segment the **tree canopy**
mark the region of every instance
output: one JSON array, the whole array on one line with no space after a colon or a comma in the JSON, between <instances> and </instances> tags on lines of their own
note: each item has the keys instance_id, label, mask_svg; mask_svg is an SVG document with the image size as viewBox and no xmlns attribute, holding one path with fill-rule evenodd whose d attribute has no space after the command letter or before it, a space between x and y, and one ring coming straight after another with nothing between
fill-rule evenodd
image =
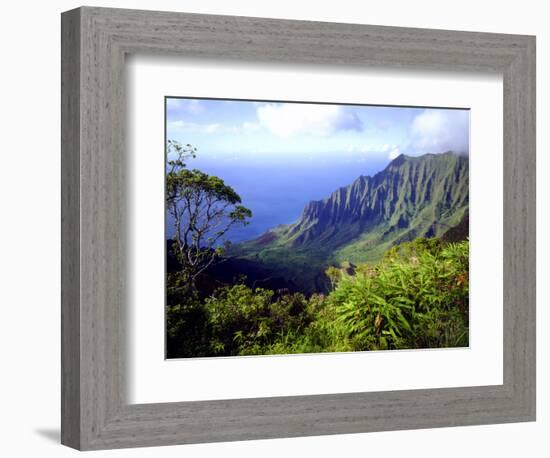
<instances>
[{"instance_id":1,"label":"tree canopy","mask_svg":"<svg viewBox=\"0 0 550 458\"><path fill-rule=\"evenodd\" d=\"M241 197L219 177L210 175L195 169L191 170L187 169L187 159L196 157L196 148L188 144L184 146L178 142L169 139L167 145L168 153L174 156L167 161L166 188L166 197L167 209L174 222L173 244L176 256L182 267L182 273L189 281L189 286L194 287L196 278L218 259L223 253L229 242L226 237L229 231L234 225L246 225L253 212L241 204Z\"/></svg>"}]
</instances>

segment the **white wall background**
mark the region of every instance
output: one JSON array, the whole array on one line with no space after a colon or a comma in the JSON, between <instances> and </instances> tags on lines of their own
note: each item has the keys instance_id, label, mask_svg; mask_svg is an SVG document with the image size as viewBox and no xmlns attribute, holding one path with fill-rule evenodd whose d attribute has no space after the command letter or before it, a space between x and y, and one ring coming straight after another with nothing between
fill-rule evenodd
<instances>
[{"instance_id":1,"label":"white wall background","mask_svg":"<svg viewBox=\"0 0 550 458\"><path fill-rule=\"evenodd\" d=\"M59 445L60 327L60 215L59 100L60 12L78 6L76 2L65 0L47 2L32 1L4 3L0 20L0 39L2 66L0 73L0 210L2 217L0 224L0 342L2 369L0 376L0 453L4 456L74 456L77 452ZM550 316L544 309L550 294L548 285L549 265L542 259L550 255L548 239L544 235L550 225L544 203L550 196L550 181L543 182L550 165L544 154L549 146L543 127L548 125L550 103L547 82L550 76L550 31L543 1L529 0L520 2L463 0L459 2L393 0L389 2L360 2L349 0L322 3L318 0L287 1L221 0L145 0L97 1L92 4L103 6L296 19L304 19L537 35L538 124L538 315L538 421L533 423L363 434L99 452L97 456L167 457L184 455L188 457L325 456L368 455L372 456L445 457L491 456L508 457L524 456L543 457L550 452L550 399L546 389L550 368L548 357Z\"/></svg>"}]
</instances>

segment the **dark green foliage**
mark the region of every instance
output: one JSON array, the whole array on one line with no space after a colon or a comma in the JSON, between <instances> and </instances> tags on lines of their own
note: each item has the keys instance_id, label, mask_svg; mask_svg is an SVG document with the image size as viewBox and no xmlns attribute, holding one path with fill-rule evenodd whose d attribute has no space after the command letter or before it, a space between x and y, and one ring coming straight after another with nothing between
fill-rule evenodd
<instances>
[{"instance_id":1,"label":"dark green foliage","mask_svg":"<svg viewBox=\"0 0 550 458\"><path fill-rule=\"evenodd\" d=\"M203 300L187 296L178 276L169 277L169 303L179 303L167 308L168 357L270 354L451 347L468 346L468 241L446 244L435 238L406 242L387 251L383 259L374 265L355 265L347 263L341 268L331 267L329 274L334 288L328 296L313 294L307 299L303 294L257 288L253 289L241 284L223 286Z\"/></svg>"},{"instance_id":2,"label":"dark green foliage","mask_svg":"<svg viewBox=\"0 0 550 458\"><path fill-rule=\"evenodd\" d=\"M313 319L307 308L308 302L301 293L287 294L276 300L273 291L258 288L253 290L243 285L222 287L215 296L206 300L205 307L213 335L212 348L213 354L230 355L240 355L263 354L268 353L271 345L290 332L300 333Z\"/></svg>"},{"instance_id":3,"label":"dark green foliage","mask_svg":"<svg viewBox=\"0 0 550 458\"><path fill-rule=\"evenodd\" d=\"M166 354L167 358L201 357L212 356L209 331L207 325L207 317L203 306L200 301L195 300L191 295L186 300L174 305L168 305L166 308Z\"/></svg>"},{"instance_id":4,"label":"dark green foliage","mask_svg":"<svg viewBox=\"0 0 550 458\"><path fill-rule=\"evenodd\" d=\"M252 289L242 284L228 285L220 288L211 296L202 302L191 296L180 297L179 305L167 307L167 357L252 355L257 354L282 353L292 352L289 344L302 334L315 318L315 298L308 300L300 293L285 294L277 298L273 291L260 288ZM283 349L279 344L286 342Z\"/></svg>"},{"instance_id":5,"label":"dark green foliage","mask_svg":"<svg viewBox=\"0 0 550 458\"><path fill-rule=\"evenodd\" d=\"M469 214L467 210L462 219L456 226L452 227L448 230L441 236L441 240L448 242L457 242L462 241L468 239L469 235Z\"/></svg>"}]
</instances>

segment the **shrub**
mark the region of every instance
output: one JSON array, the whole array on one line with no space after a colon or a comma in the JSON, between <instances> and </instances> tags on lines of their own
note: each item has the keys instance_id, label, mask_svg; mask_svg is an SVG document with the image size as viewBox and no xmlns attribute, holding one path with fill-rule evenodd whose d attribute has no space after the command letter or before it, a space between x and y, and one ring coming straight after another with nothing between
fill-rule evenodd
<instances>
[{"instance_id":1,"label":"shrub","mask_svg":"<svg viewBox=\"0 0 550 458\"><path fill-rule=\"evenodd\" d=\"M225 286L217 290L215 294L206 300L204 306L212 335L211 347L213 354L226 355L245 355L270 353L270 347L279 339L289 339L300 334L302 329L310 323L311 317L307 309L308 302L301 293L287 294L277 299L273 291L260 288L252 289L242 284L232 286Z\"/></svg>"},{"instance_id":2,"label":"shrub","mask_svg":"<svg viewBox=\"0 0 550 458\"><path fill-rule=\"evenodd\" d=\"M468 346L468 241L446 245L435 239L418 239L397 246L389 250L381 261L376 266L360 265L354 275L343 275L329 296L328 303L334 310L336 317L334 325L343 336L347 345L354 350L363 350Z\"/></svg>"},{"instance_id":3,"label":"shrub","mask_svg":"<svg viewBox=\"0 0 550 458\"><path fill-rule=\"evenodd\" d=\"M446 244L436 239L418 239L391 248L377 264L356 266L352 269L339 269L332 267L329 272L333 288L329 295L314 294L308 298L299 293L282 294L263 288L251 288L243 284L220 286L206 298L193 293L178 274L168 274L168 303L167 310L167 351L169 357L215 356L269 354L451 347L468 345L468 241Z\"/></svg>"},{"instance_id":4,"label":"shrub","mask_svg":"<svg viewBox=\"0 0 550 458\"><path fill-rule=\"evenodd\" d=\"M203 306L197 299L192 296L187 296L175 304L166 306L166 354L168 358L210 356L210 344L211 334L209 330L206 314Z\"/></svg>"}]
</instances>

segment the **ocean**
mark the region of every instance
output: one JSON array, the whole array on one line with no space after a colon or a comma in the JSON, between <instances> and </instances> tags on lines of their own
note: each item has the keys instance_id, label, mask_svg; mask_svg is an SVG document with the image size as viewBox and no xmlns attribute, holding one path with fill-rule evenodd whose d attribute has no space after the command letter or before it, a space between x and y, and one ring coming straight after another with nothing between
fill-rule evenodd
<instances>
[{"instance_id":1,"label":"ocean","mask_svg":"<svg viewBox=\"0 0 550 458\"><path fill-rule=\"evenodd\" d=\"M382 159L359 162L339 162L334 154L335 160L296 160L265 163L260 161L248 162L233 160L217 161L205 159L192 161L189 165L190 169L198 169L208 174L220 177L240 195L243 205L251 210L253 215L248 225L233 228L226 234L226 239L234 243L253 239L280 224L290 224L298 220L305 205L310 201L323 199L339 188L350 184L361 175L373 175L384 168L390 161ZM167 238L173 234L172 223L167 217Z\"/></svg>"}]
</instances>

